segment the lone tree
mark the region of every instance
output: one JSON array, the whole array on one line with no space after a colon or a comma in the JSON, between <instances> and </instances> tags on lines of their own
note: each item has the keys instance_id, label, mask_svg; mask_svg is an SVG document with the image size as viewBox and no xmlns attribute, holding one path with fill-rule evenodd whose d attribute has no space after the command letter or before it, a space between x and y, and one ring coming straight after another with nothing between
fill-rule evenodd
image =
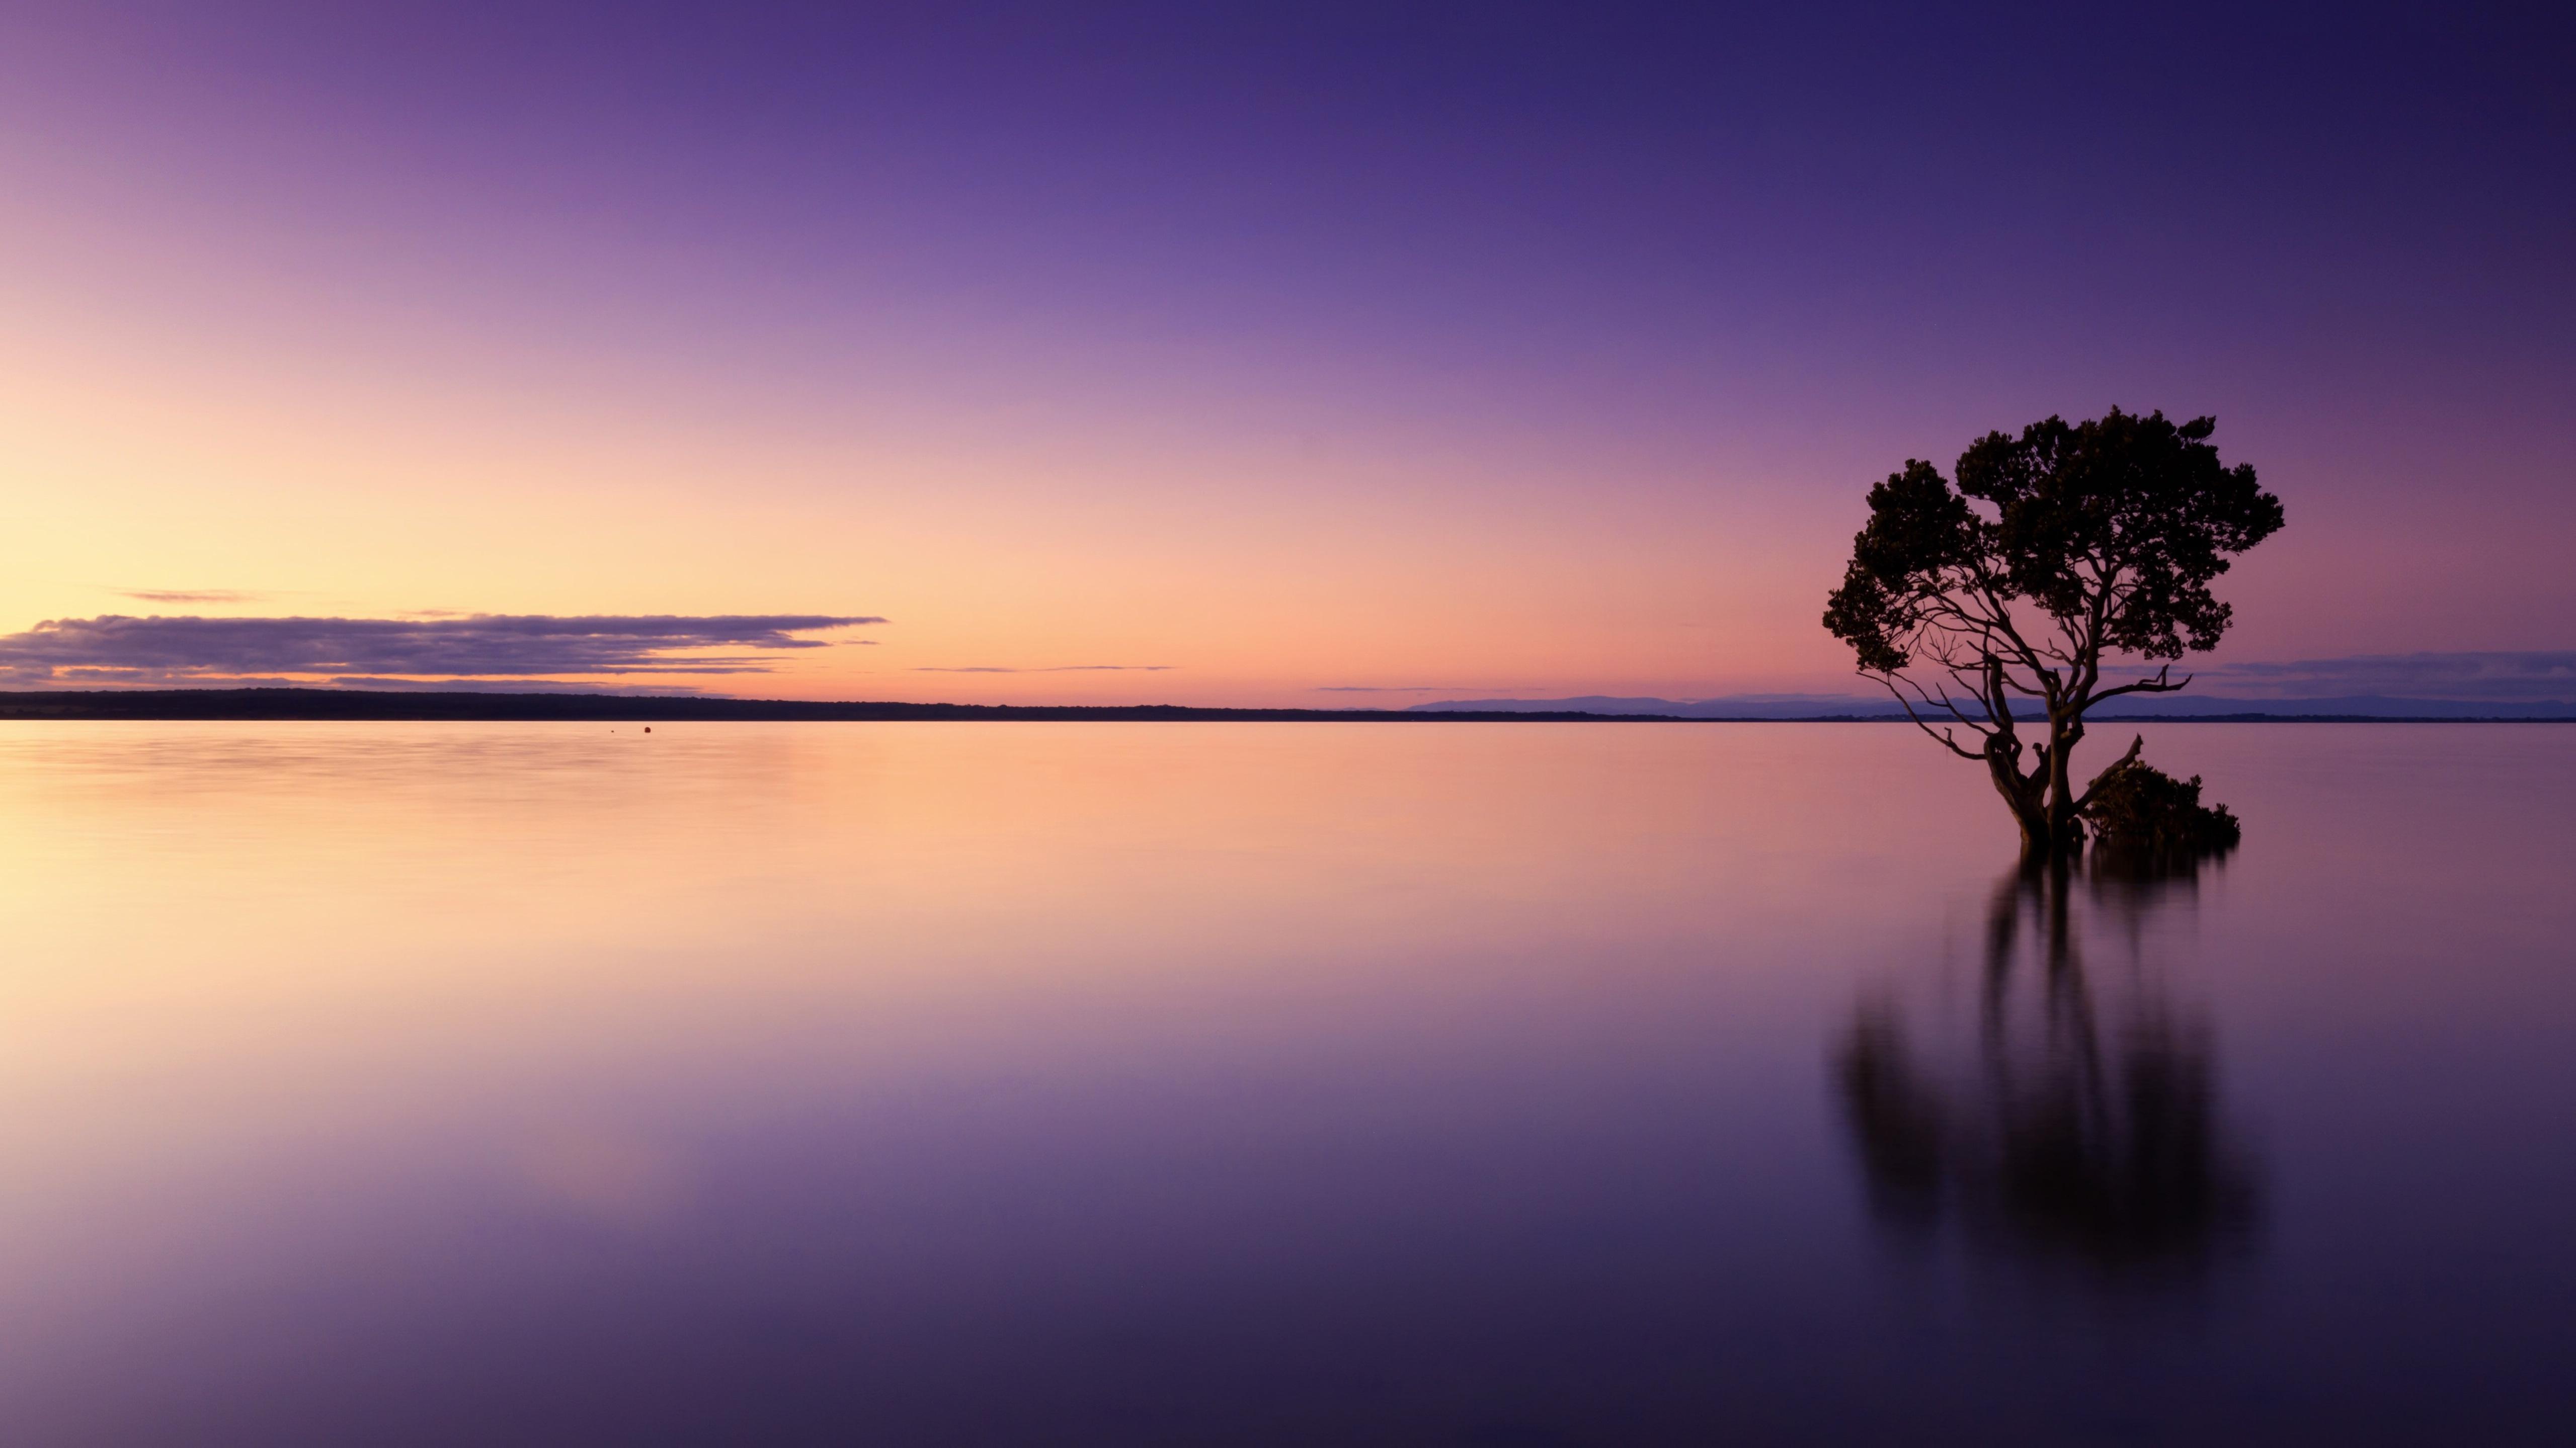
<instances>
[{"instance_id":1,"label":"lone tree","mask_svg":"<svg viewBox=\"0 0 2576 1448\"><path fill-rule=\"evenodd\" d=\"M1957 461L1955 486L1927 461L1912 460L1869 492L1870 517L1823 621L1855 650L1861 674L1887 686L1917 725L1962 758L1982 762L2020 827L2025 852L2045 856L2080 845L2079 814L2105 779L2137 757L2142 741L2080 792L2068 766L2089 709L2118 695L2180 691L2166 661L2152 675L2104 686L2104 654L2168 661L2215 646L2231 621L2231 606L2213 597L2209 585L2242 553L2283 526L2282 504L2259 486L2251 465L2224 466L2210 442L2214 418L2172 423L2159 412L2140 417L2116 410L2071 426L2054 415L2012 437L1997 431L1976 442ZM2013 708L2018 698L2045 715L2046 741L2026 749Z\"/></svg>"}]
</instances>

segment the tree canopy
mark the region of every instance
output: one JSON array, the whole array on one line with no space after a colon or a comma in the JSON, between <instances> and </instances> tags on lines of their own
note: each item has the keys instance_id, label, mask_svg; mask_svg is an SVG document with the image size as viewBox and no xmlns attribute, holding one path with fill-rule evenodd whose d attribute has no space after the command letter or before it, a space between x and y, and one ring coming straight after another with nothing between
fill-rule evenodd
<instances>
[{"instance_id":1,"label":"tree canopy","mask_svg":"<svg viewBox=\"0 0 2576 1448\"><path fill-rule=\"evenodd\" d=\"M2215 647L2233 619L2231 607L2211 591L2233 559L2283 526L2283 508L2247 464L2225 465L2213 444L2214 418L2171 422L2160 411L2141 416L2117 410L2073 425L2054 415L2013 435L1991 432L1960 455L1953 481L1919 459L1870 489L1868 521L1824 616L1825 627L1852 646L1861 671L1886 683L1915 718L1956 753L1987 761L2032 844L2063 842L2082 803L2066 783L2065 762L2087 708L2121 694L2178 690L2165 667L2152 676L2103 686L2105 654L2166 661ZM2051 723L2033 771L2022 772L2014 700L2036 701ZM1960 726L1983 738L1975 750L1958 742Z\"/></svg>"}]
</instances>

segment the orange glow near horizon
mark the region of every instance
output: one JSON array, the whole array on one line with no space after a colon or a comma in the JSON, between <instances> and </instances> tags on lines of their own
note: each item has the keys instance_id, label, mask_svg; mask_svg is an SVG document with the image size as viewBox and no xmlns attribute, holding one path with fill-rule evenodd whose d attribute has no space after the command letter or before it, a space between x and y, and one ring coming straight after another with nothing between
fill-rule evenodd
<instances>
[{"instance_id":1,"label":"orange glow near horizon","mask_svg":"<svg viewBox=\"0 0 2576 1448\"><path fill-rule=\"evenodd\" d=\"M1334 687L1391 689L1390 704L1460 692L1680 692L1840 685L1837 662L1804 617L1805 554L1831 550L1837 519L1791 517L1713 489L1676 512L1613 495L1568 500L1531 482L1491 499L1476 460L1406 457L1404 438L1317 463L1295 446L1207 437L1094 439L1087 452L1005 437L943 452L936 422L862 445L814 420L743 443L700 420L580 416L457 389L445 396L353 371L314 396L281 360L220 356L166 336L88 353L0 341L0 424L18 510L0 585L0 628L107 614L397 617L425 610L516 614L866 612L891 622L832 635L836 647L781 656L773 673L666 680L749 697L1313 705L1372 701ZM170 608L127 595L171 589L240 590L243 598ZM1709 539L1743 539L1731 559Z\"/></svg>"},{"instance_id":2,"label":"orange glow near horizon","mask_svg":"<svg viewBox=\"0 0 2576 1448\"><path fill-rule=\"evenodd\" d=\"M2220 416L2222 449L2259 465L2292 523L2229 577L2235 660L2563 647L2555 542L2569 521L2551 367L2436 337L2266 321L2282 290L2237 260L2211 272L2254 290L2101 283L2167 263L2021 250L2063 227L1979 211L1940 270L1883 218L1914 212L1883 159L1805 158L1778 174L1681 152L1620 172L1643 129L1596 155L1495 124L1485 165L1461 170L1403 90L1377 145L1233 114L1177 71L1167 103L1231 116L1211 132L1092 95L1081 71L1042 67L1027 115L924 76L991 62L971 38L931 39L918 76L864 44L837 58L870 86L712 70L709 113L611 51L583 51L595 74L402 22L228 24L68 12L0 17L0 53L23 58L0 97L0 630L151 610L134 592L231 591L208 615L883 615L866 643L781 653L770 672L652 679L570 674L585 684L669 683L763 698L1313 705L1451 697L1853 692L1848 657L1817 625L1872 482L1916 455L1945 460L1985 430L2118 405Z\"/></svg>"}]
</instances>

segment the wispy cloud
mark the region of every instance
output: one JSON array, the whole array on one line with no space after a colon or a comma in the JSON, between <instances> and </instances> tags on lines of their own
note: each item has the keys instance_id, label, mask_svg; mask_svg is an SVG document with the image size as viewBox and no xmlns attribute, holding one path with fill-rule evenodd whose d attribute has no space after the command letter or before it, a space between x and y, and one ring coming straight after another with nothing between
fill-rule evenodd
<instances>
[{"instance_id":1,"label":"wispy cloud","mask_svg":"<svg viewBox=\"0 0 2576 1448\"><path fill-rule=\"evenodd\" d=\"M2215 664L2195 669L2194 693L2226 692L2235 695L2288 699L2357 696L2485 701L2504 703L2576 699L2576 650L2439 652L2349 656L2289 661Z\"/></svg>"},{"instance_id":2,"label":"wispy cloud","mask_svg":"<svg viewBox=\"0 0 2576 1448\"><path fill-rule=\"evenodd\" d=\"M1688 700L1653 697L1592 695L1550 698L1447 699L1409 705L1410 711L1514 712L1575 712L1617 715L1649 714L1708 719L1790 719L1893 715L1896 707L1885 699L1853 695L1752 694Z\"/></svg>"},{"instance_id":3,"label":"wispy cloud","mask_svg":"<svg viewBox=\"0 0 2576 1448\"><path fill-rule=\"evenodd\" d=\"M830 641L799 636L886 621L874 616L774 615L724 616L596 616L474 615L457 618L282 618L132 617L50 620L19 634L0 636L0 677L19 683L177 684L270 682L281 676L386 680L402 678L527 678L552 675L721 674L768 672L777 652L828 647Z\"/></svg>"},{"instance_id":4,"label":"wispy cloud","mask_svg":"<svg viewBox=\"0 0 2576 1448\"><path fill-rule=\"evenodd\" d=\"M210 605L233 604L263 600L273 595L261 592L229 589L174 590L126 589L116 591L118 596L159 605Z\"/></svg>"},{"instance_id":5,"label":"wispy cloud","mask_svg":"<svg viewBox=\"0 0 2576 1448\"><path fill-rule=\"evenodd\" d=\"M1083 665L1079 666L1016 667L990 666L917 666L911 671L976 674L1005 674L1115 671L1153 672L1169 671L1177 666L1159 665Z\"/></svg>"},{"instance_id":6,"label":"wispy cloud","mask_svg":"<svg viewBox=\"0 0 2576 1448\"><path fill-rule=\"evenodd\" d=\"M1435 686L1316 686L1311 692L1358 693L1468 692L1505 690L1514 686L1470 685L1439 685Z\"/></svg>"},{"instance_id":7,"label":"wispy cloud","mask_svg":"<svg viewBox=\"0 0 2576 1448\"><path fill-rule=\"evenodd\" d=\"M706 696L709 692L697 686L662 683L611 685L582 681L544 678L422 679L383 677L343 676L330 679L333 686L355 689L412 692L523 693L568 693L628 696Z\"/></svg>"}]
</instances>

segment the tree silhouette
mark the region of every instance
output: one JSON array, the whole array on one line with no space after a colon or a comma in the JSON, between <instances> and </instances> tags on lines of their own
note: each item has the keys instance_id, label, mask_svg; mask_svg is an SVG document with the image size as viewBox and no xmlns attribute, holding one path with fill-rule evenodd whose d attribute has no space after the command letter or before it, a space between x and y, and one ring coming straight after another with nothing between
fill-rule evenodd
<instances>
[{"instance_id":1,"label":"tree silhouette","mask_svg":"<svg viewBox=\"0 0 2576 1448\"><path fill-rule=\"evenodd\" d=\"M2123 694L2179 691L2167 661L2152 675L2106 686L2101 675L2106 653L2166 661L2215 647L2233 614L2209 589L2231 560L2283 526L2281 501L2260 488L2251 465L2226 467L2211 444L2213 418L2172 423L2160 412L2139 416L2114 410L2076 425L2053 416L2013 436L1991 432L1960 455L1955 485L1927 461L1912 460L1869 492L1870 518L1824 616L1825 627L1853 647L1861 673L1886 685L1918 726L1959 756L1984 763L2033 857L2062 853L2081 841L2080 813L2092 790L2074 788L2068 765L2089 708ZM2046 718L2046 741L2026 750L2013 709L2016 700L2035 702ZM1961 728L1978 737L1974 747L1959 742Z\"/></svg>"}]
</instances>

